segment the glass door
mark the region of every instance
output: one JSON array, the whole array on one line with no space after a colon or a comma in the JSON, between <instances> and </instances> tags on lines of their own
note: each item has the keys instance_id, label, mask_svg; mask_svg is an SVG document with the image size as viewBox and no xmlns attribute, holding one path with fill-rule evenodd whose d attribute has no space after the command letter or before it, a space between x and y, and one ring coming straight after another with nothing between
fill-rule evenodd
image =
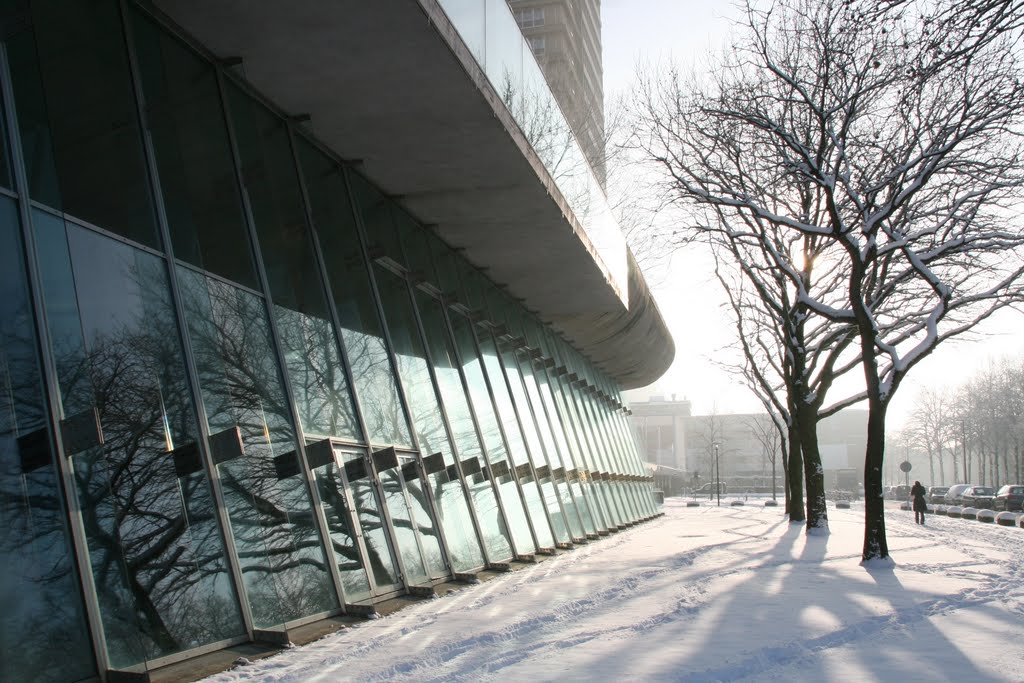
<instances>
[{"instance_id":1,"label":"glass door","mask_svg":"<svg viewBox=\"0 0 1024 683\"><path fill-rule=\"evenodd\" d=\"M415 527L420 544L427 574L433 580L446 578L450 574L449 564L442 549L442 543L436 520L434 498L430 493L437 490L429 485L424 468L416 454L398 452L402 483L404 487L412 519L415 519Z\"/></svg>"},{"instance_id":2,"label":"glass door","mask_svg":"<svg viewBox=\"0 0 1024 683\"><path fill-rule=\"evenodd\" d=\"M415 453L388 448L368 454L363 450L335 447L336 456L342 464L348 487L353 514L365 543L371 571L379 593L397 590L404 586L422 585L448 576L449 571L427 486L424 472Z\"/></svg>"},{"instance_id":3,"label":"glass door","mask_svg":"<svg viewBox=\"0 0 1024 683\"><path fill-rule=\"evenodd\" d=\"M401 572L395 556L392 535L380 500L373 471L364 451L335 447L335 457L341 466L339 473L344 481L344 494L353 524L355 535L362 538L365 549L365 557L373 587L372 591L375 596L401 590L403 586Z\"/></svg>"}]
</instances>

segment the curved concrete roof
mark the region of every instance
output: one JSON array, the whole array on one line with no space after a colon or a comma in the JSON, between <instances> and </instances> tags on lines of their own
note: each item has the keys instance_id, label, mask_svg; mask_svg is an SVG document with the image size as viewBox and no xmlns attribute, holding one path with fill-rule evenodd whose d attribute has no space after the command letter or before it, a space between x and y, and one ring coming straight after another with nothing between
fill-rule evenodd
<instances>
[{"instance_id":1,"label":"curved concrete roof","mask_svg":"<svg viewBox=\"0 0 1024 683\"><path fill-rule=\"evenodd\" d=\"M558 188L436 0L292 0L286 3L243 0L155 0L155 5L218 58L242 58L242 75L277 105L293 115L309 115L306 125L313 135L341 157L360 161L360 171L451 245L559 331L625 389L649 384L663 374L674 358L673 340L635 262L628 256L628 283L616 283Z\"/></svg>"}]
</instances>

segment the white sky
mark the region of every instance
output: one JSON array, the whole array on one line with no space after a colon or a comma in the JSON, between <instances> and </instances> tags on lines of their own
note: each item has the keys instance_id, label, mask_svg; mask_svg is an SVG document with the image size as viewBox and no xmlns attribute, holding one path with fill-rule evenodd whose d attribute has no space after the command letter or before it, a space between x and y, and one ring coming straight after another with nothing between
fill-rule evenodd
<instances>
[{"instance_id":1,"label":"white sky","mask_svg":"<svg viewBox=\"0 0 1024 683\"><path fill-rule=\"evenodd\" d=\"M733 334L730 316L719 307L724 300L711 276L708 260L697 249L675 255L669 276L663 284L653 283L656 300L676 342L676 361L670 369L647 393L690 398L695 414L749 412L760 411L760 405L746 388L733 382L727 374L713 366L712 359L727 360L721 351ZM741 14L730 0L603 0L602 5L603 52L606 99L629 89L638 64L672 60L697 67L706 51L724 46L730 30L730 18ZM982 342L948 343L910 372L890 408L890 429L898 426L913 405L913 395L920 386L957 386L986 365L990 359L1024 352L1024 316L1012 311L997 317L983 328L988 337Z\"/></svg>"},{"instance_id":2,"label":"white sky","mask_svg":"<svg viewBox=\"0 0 1024 683\"><path fill-rule=\"evenodd\" d=\"M419 603L381 619L365 622L301 647L216 675L206 683L331 683L356 680L361 683L656 682L811 683L915 681L1020 682L1024 657L1024 591L1020 569L1024 560L1024 529L930 515L921 527L909 511L887 510L887 540L895 567L860 566L864 510L859 502L846 511L829 507L830 536L806 536L803 525L788 525L780 510L750 499L744 507L685 506L680 498L668 498L663 517L486 582Z\"/></svg>"}]
</instances>

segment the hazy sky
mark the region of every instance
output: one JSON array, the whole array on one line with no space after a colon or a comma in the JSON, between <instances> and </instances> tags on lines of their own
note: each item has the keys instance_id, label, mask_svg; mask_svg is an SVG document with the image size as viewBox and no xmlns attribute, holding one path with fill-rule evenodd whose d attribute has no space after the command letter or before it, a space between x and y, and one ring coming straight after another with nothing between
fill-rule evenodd
<instances>
[{"instance_id":1,"label":"hazy sky","mask_svg":"<svg viewBox=\"0 0 1024 683\"><path fill-rule=\"evenodd\" d=\"M669 277L662 283L654 283L655 298L676 342L676 361L670 370L655 384L651 393L667 395L674 393L693 401L694 414L760 411L760 406L747 389L734 383L726 373L717 369L710 360L726 358L720 350L735 334L729 316L718 307L724 301L703 254L692 249L674 256ZM685 66L698 66L709 49L723 47L730 30L730 18L741 15L729 0L602 0L603 52L606 96L610 97L629 89L638 63L656 63L671 59ZM994 357L1024 352L1024 316L1015 312L1001 314L984 327L989 337L982 343L947 343L911 371L890 407L891 424L898 424L909 410L919 386L953 386L966 380Z\"/></svg>"}]
</instances>

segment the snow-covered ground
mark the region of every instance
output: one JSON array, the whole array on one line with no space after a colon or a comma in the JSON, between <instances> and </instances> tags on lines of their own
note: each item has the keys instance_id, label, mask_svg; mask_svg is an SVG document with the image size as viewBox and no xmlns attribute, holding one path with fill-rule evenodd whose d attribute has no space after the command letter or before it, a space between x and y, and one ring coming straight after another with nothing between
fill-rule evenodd
<instances>
[{"instance_id":1,"label":"snow-covered ground","mask_svg":"<svg viewBox=\"0 0 1024 683\"><path fill-rule=\"evenodd\" d=\"M829 511L831 535L807 537L802 526L787 524L779 508L709 506L690 508L670 498L662 518L529 567L329 636L312 644L215 676L208 681L415 681L747 681L955 681L959 682L1024 681L1024 529L929 515L927 526L915 525L911 512L887 511L888 543L896 567L867 569L860 565L863 507Z\"/></svg>"}]
</instances>

